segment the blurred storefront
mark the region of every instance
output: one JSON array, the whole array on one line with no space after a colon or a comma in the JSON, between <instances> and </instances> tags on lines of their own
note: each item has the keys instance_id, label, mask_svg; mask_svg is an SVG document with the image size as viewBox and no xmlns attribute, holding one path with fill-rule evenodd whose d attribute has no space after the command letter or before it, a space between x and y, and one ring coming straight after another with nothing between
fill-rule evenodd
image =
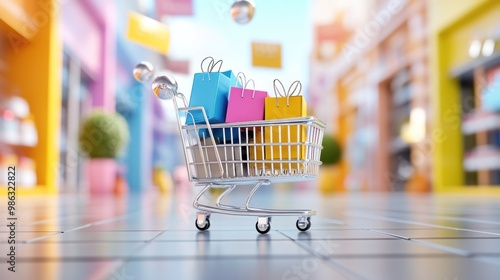
<instances>
[{"instance_id":1,"label":"blurred storefront","mask_svg":"<svg viewBox=\"0 0 500 280\"><path fill-rule=\"evenodd\" d=\"M133 153L126 153L119 162L129 177L129 186L137 190L151 185L153 174L153 105L147 87L137 85L130 73L135 63L143 59L158 61L159 69L165 68L164 58L154 52L132 44L126 40L128 10L134 10L157 16L151 6L141 6L135 1L110 1L103 3L92 0L45 0L41 1L5 1L0 4L1 39L0 64L0 166L17 165L20 178L25 178L17 184L21 193L53 193L59 191L80 191L85 188L88 175L85 171L85 163L78 146L78 130L83 117L96 108L119 112L126 117L133 132L133 142L129 149ZM168 143L156 143L159 148ZM123 102L123 95L129 97Z\"/></svg>"},{"instance_id":2,"label":"blurred storefront","mask_svg":"<svg viewBox=\"0 0 500 280\"><path fill-rule=\"evenodd\" d=\"M28 172L33 179L28 182L18 182L18 191L30 193L52 193L57 191L57 170L59 159L59 152L58 148L61 110L61 89L62 39L59 29L60 24L59 17L60 11L58 2L53 0L43 1L2 1L0 5L0 36L2 44L2 49L0 53L1 69L0 136L0 165L5 168L9 165L17 165L20 177L24 177L22 172ZM27 134L22 125L28 121L35 125ZM25 144L24 139L31 139L35 140Z\"/></svg>"},{"instance_id":3,"label":"blurred storefront","mask_svg":"<svg viewBox=\"0 0 500 280\"><path fill-rule=\"evenodd\" d=\"M344 155L342 163L344 190L369 190L442 191L475 189L495 191L499 183L499 158L498 98L499 62L497 58L500 24L498 3L494 1L467 1L457 5L452 1L389 0L385 1L358 1L337 6L329 1L316 1L324 7L315 10L324 17L330 10L329 21L316 24L315 52L312 57L312 80L328 80L326 87L333 95L334 109L332 115L332 132L338 135L343 147ZM345 19L354 10L365 17L354 23Z\"/></svg>"},{"instance_id":4,"label":"blurred storefront","mask_svg":"<svg viewBox=\"0 0 500 280\"><path fill-rule=\"evenodd\" d=\"M434 110L432 119L433 127L433 151L434 189L442 191L498 191L500 183L500 121L499 117L500 83L500 61L499 57L500 43L500 1L462 1L459 6L453 1L442 0L435 2L429 1L431 45L432 55L431 74L433 85L431 98Z\"/></svg>"},{"instance_id":5,"label":"blurred storefront","mask_svg":"<svg viewBox=\"0 0 500 280\"><path fill-rule=\"evenodd\" d=\"M424 155L429 136L429 123L427 119L430 111L430 88L428 78L427 14L426 1L395 1L355 1L342 8L340 13L333 14L330 27L344 32L317 45L318 57L323 57L328 44L336 47L330 63L336 65L329 78L333 80L331 86L334 102L338 103L336 111L332 117L335 128L333 132L337 134L343 147L344 155L342 163L344 188L348 190L402 190L413 188L412 181L419 177L418 190L428 190L431 176L430 157ZM346 20L347 15L355 11L364 16L353 23ZM324 29L329 25L319 27Z\"/></svg>"},{"instance_id":6,"label":"blurred storefront","mask_svg":"<svg viewBox=\"0 0 500 280\"><path fill-rule=\"evenodd\" d=\"M115 47L117 34L116 27L116 8L113 0L97 6L95 1L87 0L74 0L58 4L61 12L61 24L60 28L63 40L63 63L61 116L60 155L59 174L60 186L66 190L76 189L85 184L85 179L84 161L80 156L78 144L78 130L83 117L89 113L93 108L103 108L109 111L114 111L115 104L116 70L116 54Z\"/></svg>"}]
</instances>

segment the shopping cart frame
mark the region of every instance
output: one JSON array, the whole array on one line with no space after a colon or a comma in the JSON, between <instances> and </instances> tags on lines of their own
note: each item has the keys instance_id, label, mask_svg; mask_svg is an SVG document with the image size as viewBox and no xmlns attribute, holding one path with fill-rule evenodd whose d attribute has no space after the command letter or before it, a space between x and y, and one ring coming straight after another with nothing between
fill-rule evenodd
<instances>
[{"instance_id":1,"label":"shopping cart frame","mask_svg":"<svg viewBox=\"0 0 500 280\"><path fill-rule=\"evenodd\" d=\"M314 117L307 117L245 122L217 124L210 124L204 107L189 107L185 96L177 90L177 84L174 78L167 75L156 76L153 82L153 92L162 100L173 100L179 132L180 133L189 180L202 188L193 200L193 206L197 211L195 225L199 230L207 230L210 226L210 215L214 213L220 214L246 216L257 216L256 230L263 234L270 231L271 216L298 216L296 226L299 231L307 231L311 225L310 217L315 215L316 211L309 209L275 209L259 208L251 206L253 195L263 186L275 182L298 181L315 179L319 173L321 144L326 124ZM254 185L247 197L244 206L226 204L221 201L239 185ZM213 187L227 187L216 199L215 206L201 203L201 198ZM204 120L201 124L195 121L195 113L199 119L200 113ZM222 136L216 137L214 131L222 132ZM238 133L238 140L234 139L234 133ZM191 117L191 124L184 124ZM246 151L246 157L242 155L242 151ZM260 141L256 138L260 134ZM271 136L267 139L264 135ZM256 136L251 138L249 134Z\"/></svg>"}]
</instances>

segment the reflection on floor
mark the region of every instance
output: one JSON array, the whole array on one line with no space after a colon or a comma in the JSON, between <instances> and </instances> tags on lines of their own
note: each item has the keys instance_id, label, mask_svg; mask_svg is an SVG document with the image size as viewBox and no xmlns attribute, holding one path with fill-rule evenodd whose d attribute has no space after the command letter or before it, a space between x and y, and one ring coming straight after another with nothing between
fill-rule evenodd
<instances>
[{"instance_id":1,"label":"reflection on floor","mask_svg":"<svg viewBox=\"0 0 500 280\"><path fill-rule=\"evenodd\" d=\"M312 219L312 228L307 232L299 232L295 227L295 217L273 217L271 231L263 236L255 231L256 217L247 217L212 215L210 229L202 233L194 228L195 213L191 206L192 191L181 191L165 196L154 194L132 195L121 197L92 197L71 195L44 197L21 196L17 198L17 260L15 274L7 270L8 228L0 227L0 279L286 279L428 279L451 280L474 279L497 279L500 274L500 197L445 195L409 195L398 193L376 194L336 194L327 197L319 195L316 190L300 186L268 186L254 198L258 206L284 208L315 208L319 214ZM229 199L236 203L243 202L248 189L242 186ZM5 196L0 198L2 223L7 223Z\"/></svg>"}]
</instances>

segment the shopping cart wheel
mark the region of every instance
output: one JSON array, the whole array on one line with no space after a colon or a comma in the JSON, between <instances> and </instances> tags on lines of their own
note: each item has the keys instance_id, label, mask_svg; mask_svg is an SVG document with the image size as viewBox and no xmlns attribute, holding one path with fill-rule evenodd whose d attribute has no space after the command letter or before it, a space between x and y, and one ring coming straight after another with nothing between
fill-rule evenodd
<instances>
[{"instance_id":1,"label":"shopping cart wheel","mask_svg":"<svg viewBox=\"0 0 500 280\"><path fill-rule=\"evenodd\" d=\"M256 224L256 229L259 233L264 234L268 233L269 232L271 228L270 221L270 217L258 217L258 220Z\"/></svg>"},{"instance_id":2,"label":"shopping cart wheel","mask_svg":"<svg viewBox=\"0 0 500 280\"><path fill-rule=\"evenodd\" d=\"M299 218L296 223L296 226L298 230L303 231L307 231L311 226L310 217L299 217Z\"/></svg>"},{"instance_id":3,"label":"shopping cart wheel","mask_svg":"<svg viewBox=\"0 0 500 280\"><path fill-rule=\"evenodd\" d=\"M197 214L197 218L195 221L195 225L197 229L202 231L206 230L210 227L210 223L209 216L205 214Z\"/></svg>"}]
</instances>

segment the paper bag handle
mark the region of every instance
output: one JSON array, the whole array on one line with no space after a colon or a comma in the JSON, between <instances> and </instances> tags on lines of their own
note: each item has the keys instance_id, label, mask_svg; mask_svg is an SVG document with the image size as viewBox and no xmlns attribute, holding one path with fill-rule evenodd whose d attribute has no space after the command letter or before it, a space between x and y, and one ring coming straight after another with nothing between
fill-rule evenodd
<instances>
[{"instance_id":1,"label":"paper bag handle","mask_svg":"<svg viewBox=\"0 0 500 280\"><path fill-rule=\"evenodd\" d=\"M245 74L243 72L239 72L237 75L237 76L240 80L242 85L242 89L241 98L245 97L244 96L244 92L250 82L252 82L253 86L253 90L252 99L254 99L256 89L255 82L253 79L249 79L247 82Z\"/></svg>"},{"instance_id":2,"label":"paper bag handle","mask_svg":"<svg viewBox=\"0 0 500 280\"><path fill-rule=\"evenodd\" d=\"M218 72L222 71L221 70L222 65L223 61L222 60L218 60L216 63L214 58L210 56L209 56L202 60L200 67L201 65L202 77L202 81L204 81L204 73L211 73L217 64L219 64ZM209 63L208 66L205 72L203 65L204 67L204 62L208 59L209 59ZM210 82L210 75L208 75L208 79Z\"/></svg>"},{"instance_id":3,"label":"paper bag handle","mask_svg":"<svg viewBox=\"0 0 500 280\"><path fill-rule=\"evenodd\" d=\"M275 79L273 82L274 90L276 98L276 106L279 107L279 102L278 95L282 97L286 97L287 105L288 108L289 106L289 98L292 96L296 95L300 95L302 89L302 85L300 81L297 80L292 83L289 88L285 93L285 88L282 83L279 79ZM280 84L283 91L283 95L277 86L277 82L278 83ZM293 91L292 89L293 86Z\"/></svg>"}]
</instances>

